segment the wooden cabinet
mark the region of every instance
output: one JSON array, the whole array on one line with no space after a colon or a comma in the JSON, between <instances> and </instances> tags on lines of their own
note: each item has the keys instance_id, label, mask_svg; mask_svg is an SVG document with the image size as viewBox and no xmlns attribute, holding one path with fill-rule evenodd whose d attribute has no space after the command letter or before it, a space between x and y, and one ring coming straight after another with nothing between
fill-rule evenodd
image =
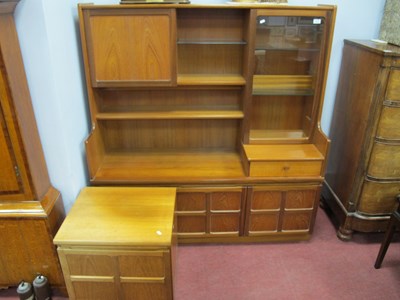
<instances>
[{"instance_id":1,"label":"wooden cabinet","mask_svg":"<svg viewBox=\"0 0 400 300\"><path fill-rule=\"evenodd\" d=\"M400 109L400 47L364 41L346 40L344 46L343 59L331 131L332 145L332 150L329 156L329 163L323 195L325 202L333 211L340 224L338 236L343 239L350 239L353 231L371 232L385 230L391 213L396 209L396 197L400 192L400 127L399 123Z\"/></svg>"},{"instance_id":2,"label":"wooden cabinet","mask_svg":"<svg viewBox=\"0 0 400 300\"><path fill-rule=\"evenodd\" d=\"M252 195L258 185L274 191L278 185L284 187L278 201L281 206L289 190L294 190L301 184L312 187L315 192L310 198L317 199L319 194L316 190L324 178L325 162L329 141L319 127L336 7L273 6L265 7L257 5L137 5L79 5L82 46L92 125L93 129L86 143L91 185L173 186L178 188L177 201L178 234L180 242L237 241L269 240L284 236L290 239L303 239L309 237L313 226L316 207L313 201L311 211L282 219L284 226L255 237L250 235L248 227L256 226L249 221ZM170 70L171 80L163 81L164 87L155 79L129 82L123 77L112 77L116 73L111 61L123 61L124 68L129 68L132 74L151 67L152 61L121 54L135 52L138 48L126 42L137 38L158 41L157 27L162 27L163 37L169 40L162 49L153 46L167 64L164 69ZM119 54L108 55L114 48L119 49ZM129 30L116 34L121 31L119 26L127 26ZM135 24L138 15L144 24ZM99 81L99 75L112 81ZM286 228L292 231L290 236L283 232ZM110 35L114 36L106 41L102 38Z\"/></svg>"},{"instance_id":3,"label":"wooden cabinet","mask_svg":"<svg viewBox=\"0 0 400 300\"><path fill-rule=\"evenodd\" d=\"M70 299L173 299L173 282L176 238L174 227L175 188L125 188L89 187L82 190L55 238L54 243L58 245L58 251Z\"/></svg>"},{"instance_id":4,"label":"wooden cabinet","mask_svg":"<svg viewBox=\"0 0 400 300\"><path fill-rule=\"evenodd\" d=\"M250 189L248 197L248 213L246 227L246 232L249 236L272 235L275 233L280 232L288 236L301 232L307 233L312 232L316 209L319 202L320 186L296 186L292 185L287 187L273 186L259 186Z\"/></svg>"},{"instance_id":5,"label":"wooden cabinet","mask_svg":"<svg viewBox=\"0 0 400 300\"><path fill-rule=\"evenodd\" d=\"M52 242L52 238L56 232L64 216L64 210L60 193L51 186L37 129L18 40L13 17L13 13L18 1L0 1L0 158L0 246L1 250L0 263L0 287L17 286L21 280L32 281L40 273L48 277L50 284L54 286L63 286L63 279L57 256L56 250Z\"/></svg>"}]
</instances>

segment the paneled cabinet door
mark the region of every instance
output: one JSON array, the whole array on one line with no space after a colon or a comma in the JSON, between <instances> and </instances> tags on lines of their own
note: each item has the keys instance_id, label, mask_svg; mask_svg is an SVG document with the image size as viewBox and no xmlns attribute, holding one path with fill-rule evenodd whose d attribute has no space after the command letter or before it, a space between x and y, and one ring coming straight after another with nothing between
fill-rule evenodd
<instances>
[{"instance_id":1,"label":"paneled cabinet door","mask_svg":"<svg viewBox=\"0 0 400 300\"><path fill-rule=\"evenodd\" d=\"M93 87L122 86L171 86L176 84L176 16L174 9L159 9L155 10L137 9L127 9L123 11L117 9L101 10L92 9L84 11L84 21L82 25L82 35L86 40L87 47L91 81Z\"/></svg>"},{"instance_id":2,"label":"paneled cabinet door","mask_svg":"<svg viewBox=\"0 0 400 300\"><path fill-rule=\"evenodd\" d=\"M243 190L240 186L239 188L212 188L180 189L178 191L176 201L176 209L178 228L178 236L181 238L187 237L212 236L239 236L241 227L243 198Z\"/></svg>"},{"instance_id":3,"label":"paneled cabinet door","mask_svg":"<svg viewBox=\"0 0 400 300\"><path fill-rule=\"evenodd\" d=\"M320 192L320 186L288 187L261 186L249 188L245 229L247 235L252 236L262 235L280 232L311 232L312 230Z\"/></svg>"}]
</instances>

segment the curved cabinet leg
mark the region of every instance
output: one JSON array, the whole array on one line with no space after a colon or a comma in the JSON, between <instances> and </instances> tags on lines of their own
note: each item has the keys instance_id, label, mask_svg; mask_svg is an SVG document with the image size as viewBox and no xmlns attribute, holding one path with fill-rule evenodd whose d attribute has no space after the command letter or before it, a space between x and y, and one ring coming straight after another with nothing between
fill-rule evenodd
<instances>
[{"instance_id":1,"label":"curved cabinet leg","mask_svg":"<svg viewBox=\"0 0 400 300\"><path fill-rule=\"evenodd\" d=\"M345 224L340 226L338 231L337 232L337 236L340 240L345 241L350 241L352 238L353 230L345 228Z\"/></svg>"}]
</instances>

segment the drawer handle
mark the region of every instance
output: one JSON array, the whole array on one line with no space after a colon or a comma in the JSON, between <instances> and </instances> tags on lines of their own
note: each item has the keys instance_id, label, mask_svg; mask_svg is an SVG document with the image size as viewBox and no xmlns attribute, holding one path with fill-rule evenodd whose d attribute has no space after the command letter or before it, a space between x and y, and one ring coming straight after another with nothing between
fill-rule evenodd
<instances>
[{"instance_id":1,"label":"drawer handle","mask_svg":"<svg viewBox=\"0 0 400 300\"><path fill-rule=\"evenodd\" d=\"M284 166L283 168L283 172L284 171L286 172L290 170L290 166Z\"/></svg>"}]
</instances>

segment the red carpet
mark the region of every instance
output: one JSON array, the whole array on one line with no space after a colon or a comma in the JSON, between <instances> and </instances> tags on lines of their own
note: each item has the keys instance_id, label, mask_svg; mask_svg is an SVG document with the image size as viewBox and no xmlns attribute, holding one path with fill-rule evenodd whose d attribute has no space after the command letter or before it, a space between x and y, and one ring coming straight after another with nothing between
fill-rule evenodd
<instances>
[{"instance_id":1,"label":"red carpet","mask_svg":"<svg viewBox=\"0 0 400 300\"><path fill-rule=\"evenodd\" d=\"M175 295L175 300L240 300L263 300L284 299L297 300L308 299L341 300L362 300L400 299L400 244L399 240L400 232L395 238L395 242L391 244L382 265L381 269L377 270L373 267L383 234L356 234L351 242L342 242L336 238L336 230L323 210L319 210L312 240L306 242L294 243L283 243L240 245L184 245L178 247L177 280ZM12 300L18 299L14 288L4 291L0 291L0 298ZM66 298L53 296L53 300L61 300Z\"/></svg>"},{"instance_id":2,"label":"red carpet","mask_svg":"<svg viewBox=\"0 0 400 300\"><path fill-rule=\"evenodd\" d=\"M373 267L383 235L379 234L366 235L362 234L356 234L351 242L344 242L337 239L336 230L322 209L318 213L315 230L312 239L306 242L241 245L227 245L183 246L179 247L178 265L177 272L176 300L216 299L221 300L250 299L248 300L283 299L299 300L306 299L342 300L349 299L380 299L400 299L400 244L396 236L396 242L391 244L382 265L381 269L377 270Z\"/></svg>"}]
</instances>

